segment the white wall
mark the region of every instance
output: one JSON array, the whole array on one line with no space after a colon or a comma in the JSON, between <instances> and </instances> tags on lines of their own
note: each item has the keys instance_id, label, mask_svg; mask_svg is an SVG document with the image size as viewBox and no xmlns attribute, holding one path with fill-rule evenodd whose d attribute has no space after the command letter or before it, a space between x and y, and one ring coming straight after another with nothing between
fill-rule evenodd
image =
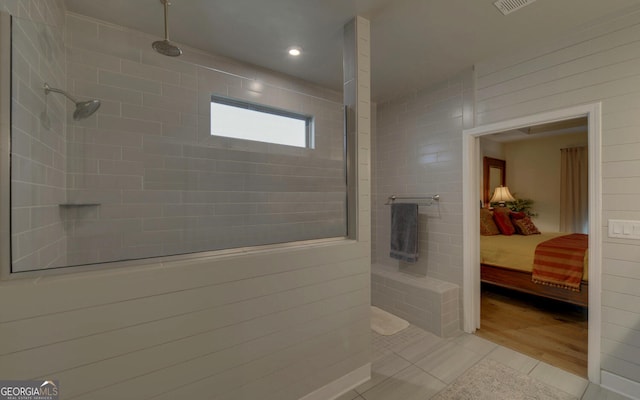
<instances>
[{"instance_id":1,"label":"white wall","mask_svg":"<svg viewBox=\"0 0 640 400\"><path fill-rule=\"evenodd\" d=\"M557 135L545 138L517 141L504 144L504 150L507 170L506 183L512 193L516 198L533 200L532 210L538 214L533 220L537 227L542 231L558 232L560 228L560 195L561 177L560 172L561 154L560 149L568 147L584 146L588 144L587 132L562 135Z\"/></svg>"},{"instance_id":2,"label":"white wall","mask_svg":"<svg viewBox=\"0 0 640 400\"><path fill-rule=\"evenodd\" d=\"M368 243L342 243L228 257L215 257L135 268L125 268L38 279L23 279L0 283L1 322L0 373L6 379L51 378L59 380L65 398L84 399L143 399L157 394L169 399L208 396L229 399L234 398L295 399L369 362L369 284Z\"/></svg>"},{"instance_id":3,"label":"white wall","mask_svg":"<svg viewBox=\"0 0 640 400\"><path fill-rule=\"evenodd\" d=\"M640 12L633 12L592 26L588 29L534 49L527 49L483 62L476 66L475 103L471 104L476 126L590 102L603 101L602 156L603 186L602 211L605 224L608 218L640 219L640 125L638 106L640 99ZM377 263L393 264L388 257L388 211L381 205L389 194L419 195L432 193L442 187L455 198L461 197L461 169L459 133L462 129L459 117L464 115L459 86L455 95L446 92L453 80L449 80L436 87L417 91L378 105L375 171L376 185L376 229L374 233ZM640 383L640 251L640 244L633 241L606 239L606 224L603 245L603 307L602 370L632 381L631 388ZM421 254L428 254L415 268L418 272L461 284L457 266L462 264L455 254L460 252L462 222L451 219L448 208L439 218L449 219L449 224L432 223L429 213L422 216L420 232L427 240L421 239ZM451 155L453 162L444 164L445 168L438 168L438 154L420 153L437 140L442 156ZM433 105L438 105L455 118L451 119L433 112Z\"/></svg>"},{"instance_id":4,"label":"white wall","mask_svg":"<svg viewBox=\"0 0 640 400\"><path fill-rule=\"evenodd\" d=\"M635 11L592 25L587 29L534 49L529 49L477 64L477 124L484 124L585 103L602 102L602 212L603 216L602 305L602 369L640 384L640 242L607 238L607 219L640 219L640 106L640 11Z\"/></svg>"},{"instance_id":5,"label":"white wall","mask_svg":"<svg viewBox=\"0 0 640 400\"><path fill-rule=\"evenodd\" d=\"M221 399L297 399L369 363L370 240L369 181L369 112L359 117L356 210L359 214L358 239L280 248L246 250L241 253L205 255L185 260L118 268L114 267L63 275L44 275L0 282L0 374L3 379L58 378L64 398L91 399L200 398L204 396ZM358 43L368 43L359 49L358 57L365 75L358 78L360 104L369 108L368 23L358 30ZM28 14L24 9L46 2L12 2L0 0L0 8ZM270 84L298 86L282 77L261 71L254 76ZM242 74L253 69L229 60L219 59L227 71ZM98 53L87 51L88 61L101 59ZM44 8L48 19L63 15ZM103 104L108 117L112 102ZM120 121L125 129L129 121Z\"/></svg>"}]
</instances>

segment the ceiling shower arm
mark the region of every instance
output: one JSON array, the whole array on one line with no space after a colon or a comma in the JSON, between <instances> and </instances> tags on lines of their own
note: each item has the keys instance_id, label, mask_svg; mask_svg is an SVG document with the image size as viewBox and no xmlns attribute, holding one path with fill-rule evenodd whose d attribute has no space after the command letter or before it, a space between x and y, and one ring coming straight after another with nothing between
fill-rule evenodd
<instances>
[{"instance_id":1,"label":"ceiling shower arm","mask_svg":"<svg viewBox=\"0 0 640 400\"><path fill-rule=\"evenodd\" d=\"M164 23L164 32L165 40L169 41L169 37L168 20L168 9L171 3L167 0L163 0L164 8L164 16L165 14Z\"/></svg>"},{"instance_id":2,"label":"ceiling shower arm","mask_svg":"<svg viewBox=\"0 0 640 400\"><path fill-rule=\"evenodd\" d=\"M174 57L180 56L182 54L182 50L177 46L171 43L169 39L168 16L168 9L171 4L168 0L159 0L163 4L164 14L164 39L162 40L154 41L152 44L153 49L159 53L163 55Z\"/></svg>"},{"instance_id":3,"label":"ceiling shower arm","mask_svg":"<svg viewBox=\"0 0 640 400\"><path fill-rule=\"evenodd\" d=\"M44 87L45 94L47 94L50 92L60 93L66 97L74 103L78 104L78 101L67 93L65 91L51 87L46 83L45 82Z\"/></svg>"}]
</instances>

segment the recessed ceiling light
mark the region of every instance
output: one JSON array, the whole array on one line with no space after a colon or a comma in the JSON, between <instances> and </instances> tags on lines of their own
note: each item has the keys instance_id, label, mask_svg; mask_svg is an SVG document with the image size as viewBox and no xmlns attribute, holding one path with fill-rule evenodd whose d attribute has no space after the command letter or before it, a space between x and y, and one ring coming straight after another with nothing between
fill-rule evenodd
<instances>
[{"instance_id":1,"label":"recessed ceiling light","mask_svg":"<svg viewBox=\"0 0 640 400\"><path fill-rule=\"evenodd\" d=\"M290 47L288 50L289 55L294 56L296 57L301 55L301 48L299 47Z\"/></svg>"}]
</instances>

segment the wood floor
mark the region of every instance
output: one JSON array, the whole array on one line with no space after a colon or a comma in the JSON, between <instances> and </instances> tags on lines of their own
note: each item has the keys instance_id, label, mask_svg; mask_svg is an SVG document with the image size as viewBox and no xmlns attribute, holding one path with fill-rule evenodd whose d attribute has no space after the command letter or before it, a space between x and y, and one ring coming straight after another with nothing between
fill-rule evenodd
<instances>
[{"instance_id":1,"label":"wood floor","mask_svg":"<svg viewBox=\"0 0 640 400\"><path fill-rule=\"evenodd\" d=\"M483 338L528 355L534 358L583 377L587 378L588 320L587 308L516 292L483 283L481 303L481 328L475 333Z\"/></svg>"}]
</instances>

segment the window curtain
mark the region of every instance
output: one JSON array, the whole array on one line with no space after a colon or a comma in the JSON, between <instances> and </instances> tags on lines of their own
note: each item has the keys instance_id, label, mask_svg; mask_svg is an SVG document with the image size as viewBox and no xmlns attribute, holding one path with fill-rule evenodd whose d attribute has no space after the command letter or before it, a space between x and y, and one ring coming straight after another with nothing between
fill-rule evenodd
<instances>
[{"instance_id":1,"label":"window curtain","mask_svg":"<svg viewBox=\"0 0 640 400\"><path fill-rule=\"evenodd\" d=\"M585 146L561 149L561 179L560 202L560 231L564 232L579 233L588 233L588 148Z\"/></svg>"}]
</instances>

